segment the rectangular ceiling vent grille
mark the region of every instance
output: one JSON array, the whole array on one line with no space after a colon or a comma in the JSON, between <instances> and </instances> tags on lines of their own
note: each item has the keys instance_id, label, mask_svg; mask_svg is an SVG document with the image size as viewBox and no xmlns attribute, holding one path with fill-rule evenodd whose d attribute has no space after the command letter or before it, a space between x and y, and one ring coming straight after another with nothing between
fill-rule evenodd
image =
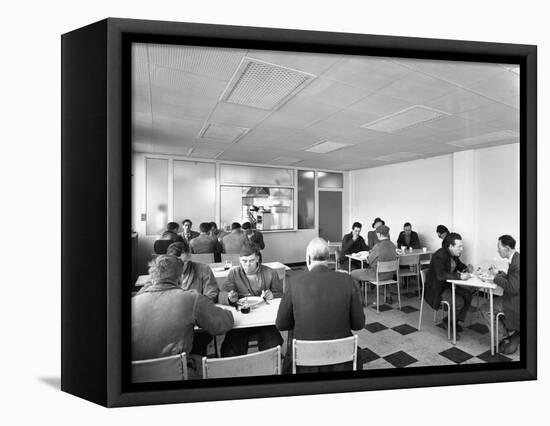
<instances>
[{"instance_id":1,"label":"rectangular ceiling vent grille","mask_svg":"<svg viewBox=\"0 0 550 426\"><path fill-rule=\"evenodd\" d=\"M247 134L250 129L241 127L223 125L211 123L206 123L203 127L199 133L198 138L205 139L210 139L223 142L232 143L237 141L245 135Z\"/></svg>"},{"instance_id":2,"label":"rectangular ceiling vent grille","mask_svg":"<svg viewBox=\"0 0 550 426\"><path fill-rule=\"evenodd\" d=\"M298 163L303 161L302 159L291 157L278 157L270 161L270 163L275 164L288 165Z\"/></svg>"},{"instance_id":3,"label":"rectangular ceiling vent grille","mask_svg":"<svg viewBox=\"0 0 550 426\"><path fill-rule=\"evenodd\" d=\"M499 131L488 133L482 135L470 137L452 141L446 144L461 147L470 147L476 145L502 141L511 139L515 139L519 143L519 134L520 133L508 130Z\"/></svg>"},{"instance_id":4,"label":"rectangular ceiling vent grille","mask_svg":"<svg viewBox=\"0 0 550 426\"><path fill-rule=\"evenodd\" d=\"M324 154L342 149L347 147L352 146L352 144L348 144L328 141L324 141L313 145L306 149L304 151L320 154Z\"/></svg>"},{"instance_id":5,"label":"rectangular ceiling vent grille","mask_svg":"<svg viewBox=\"0 0 550 426\"><path fill-rule=\"evenodd\" d=\"M406 152L397 152L392 154L391 154L374 158L376 160L388 162L395 162L411 160L417 159L423 156L421 154Z\"/></svg>"},{"instance_id":6,"label":"rectangular ceiling vent grille","mask_svg":"<svg viewBox=\"0 0 550 426\"><path fill-rule=\"evenodd\" d=\"M216 158L224 152L219 150L214 149L200 148L192 148L188 153L187 155L191 157L205 158L214 159Z\"/></svg>"},{"instance_id":7,"label":"rectangular ceiling vent grille","mask_svg":"<svg viewBox=\"0 0 550 426\"><path fill-rule=\"evenodd\" d=\"M449 113L421 105L414 105L398 112L365 124L360 126L360 127L372 130L390 133L397 132L421 124L436 120L440 118L453 115Z\"/></svg>"},{"instance_id":8,"label":"rectangular ceiling vent grille","mask_svg":"<svg viewBox=\"0 0 550 426\"><path fill-rule=\"evenodd\" d=\"M281 106L313 80L316 76L312 74L247 57L244 57L221 97L221 101L267 110L275 110Z\"/></svg>"}]
</instances>

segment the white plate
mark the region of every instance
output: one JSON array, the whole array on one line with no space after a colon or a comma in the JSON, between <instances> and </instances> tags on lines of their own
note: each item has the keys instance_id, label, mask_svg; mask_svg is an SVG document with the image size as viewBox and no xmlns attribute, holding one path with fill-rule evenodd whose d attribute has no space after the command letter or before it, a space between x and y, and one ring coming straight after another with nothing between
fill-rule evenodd
<instances>
[{"instance_id":1,"label":"white plate","mask_svg":"<svg viewBox=\"0 0 550 426\"><path fill-rule=\"evenodd\" d=\"M223 267L215 267L211 269L213 270L211 271L216 272L222 272L226 269Z\"/></svg>"},{"instance_id":2,"label":"white plate","mask_svg":"<svg viewBox=\"0 0 550 426\"><path fill-rule=\"evenodd\" d=\"M264 301L263 298L256 296L248 296L250 297L245 297L238 300L239 305L243 305L245 302L246 301L247 302L249 306L254 306Z\"/></svg>"}]
</instances>

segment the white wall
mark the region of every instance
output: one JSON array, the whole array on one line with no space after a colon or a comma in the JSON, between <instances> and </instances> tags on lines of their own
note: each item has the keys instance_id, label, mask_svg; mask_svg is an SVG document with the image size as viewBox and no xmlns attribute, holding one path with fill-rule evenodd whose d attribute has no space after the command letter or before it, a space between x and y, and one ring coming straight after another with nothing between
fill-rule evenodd
<instances>
[{"instance_id":1,"label":"white wall","mask_svg":"<svg viewBox=\"0 0 550 426\"><path fill-rule=\"evenodd\" d=\"M437 157L350 172L351 189L350 222L358 221L362 223L363 227L362 233L366 236L371 227L374 218L379 217L383 219L390 228L390 234L392 241L396 241L404 223L408 221L412 223L414 229L419 235L422 244L431 248L439 247L440 243L435 233L435 227L439 224L444 224L448 226L452 223L452 155Z\"/></svg>"},{"instance_id":2,"label":"white wall","mask_svg":"<svg viewBox=\"0 0 550 426\"><path fill-rule=\"evenodd\" d=\"M381 217L389 227L392 240L396 240L404 222L409 221L418 233L422 244L431 248L438 248L441 242L435 234L436 224L443 224L453 231L459 232L463 236L465 247L463 259L476 265L486 266L491 263L507 264L496 254L496 243L498 236L508 233L519 241L519 143L475 150L471 150L420 160L350 172L351 203L349 220L363 222L363 233L369 230L374 217Z\"/></svg>"}]
</instances>

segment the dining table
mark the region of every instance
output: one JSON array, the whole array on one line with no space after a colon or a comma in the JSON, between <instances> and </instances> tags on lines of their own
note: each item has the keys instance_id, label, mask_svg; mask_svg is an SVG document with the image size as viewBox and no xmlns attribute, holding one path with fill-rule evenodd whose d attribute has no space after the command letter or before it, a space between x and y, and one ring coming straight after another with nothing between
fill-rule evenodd
<instances>
[{"instance_id":1,"label":"dining table","mask_svg":"<svg viewBox=\"0 0 550 426\"><path fill-rule=\"evenodd\" d=\"M415 255L430 255L434 253L434 250L425 249L427 250L421 249L410 249L404 250L397 248L396 251L396 256L403 257ZM360 253L345 254L348 259L348 272L351 273L351 261L356 260L361 262L361 268L364 269L364 264L367 260L369 253L368 251L358 252Z\"/></svg>"},{"instance_id":2,"label":"dining table","mask_svg":"<svg viewBox=\"0 0 550 426\"><path fill-rule=\"evenodd\" d=\"M491 355L494 355L495 351L494 324L494 318L493 297L494 293L499 291L500 287L493 283L491 278L482 278L478 275L473 275L466 280L454 279L446 281L451 283L452 299L452 319L456 318L456 306L455 302L456 298L455 294L457 285L463 287L479 289L488 291L489 297L489 305L490 313L489 311L490 331L490 347ZM452 341L456 346L456 321L451 321L452 333L453 338Z\"/></svg>"}]
</instances>

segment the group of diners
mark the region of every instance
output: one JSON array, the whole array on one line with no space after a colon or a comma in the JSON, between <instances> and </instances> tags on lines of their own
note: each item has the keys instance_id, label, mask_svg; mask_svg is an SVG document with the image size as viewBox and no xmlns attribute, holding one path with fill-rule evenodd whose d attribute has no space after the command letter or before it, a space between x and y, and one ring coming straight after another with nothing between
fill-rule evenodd
<instances>
[{"instance_id":1,"label":"group of diners","mask_svg":"<svg viewBox=\"0 0 550 426\"><path fill-rule=\"evenodd\" d=\"M208 254L212 253L216 262L220 262L220 254L225 253L238 254L242 246L246 241L250 241L258 246L260 250L264 250L265 246L263 235L259 230L253 229L250 222L244 222L242 225L237 222L233 222L229 232L219 229L216 222L202 222L199 226L199 232L192 230L193 222L189 219L182 220L182 233L179 232L179 224L176 222L169 222L156 241L153 248L155 254L166 254L167 249L172 243L184 241L188 243L191 253L196 254Z\"/></svg>"},{"instance_id":2,"label":"group of diners","mask_svg":"<svg viewBox=\"0 0 550 426\"><path fill-rule=\"evenodd\" d=\"M377 263L383 261L393 261L397 258L398 246L402 249L421 249L418 235L412 228L410 222L406 222L397 240L397 247L390 239L390 229L381 218L376 218L372 223L373 230L368 232L368 244L360 234L362 226L358 221L353 224L351 232L343 237L341 247L342 256L340 260L344 260L346 255L367 250L366 268L360 269L361 261L355 264L351 275L357 281L376 281ZM493 282L501 288L502 295L494 298L494 310L505 314L499 318L499 352L510 355L517 351L519 344L519 323L520 261L515 239L509 235L503 235L498 238L497 249L500 256L508 261L509 265L507 272L500 271L493 264L489 269L489 273L494 276ZM452 292L449 280L469 280L475 270L471 264L466 265L460 259L464 246L461 235L450 231L445 225L437 225L436 232L443 245L431 256L426 277L424 298L433 309L438 310L443 300L450 306L452 299ZM462 332L464 327L459 323L464 323L472 302L472 292L469 288L457 286L455 292L456 318L452 318L456 332ZM484 319L489 326L489 301L479 308ZM386 272L379 275L379 280L390 280L394 278L394 273ZM391 293L386 299L386 303L393 303ZM448 318L444 318L441 325L446 328Z\"/></svg>"},{"instance_id":3,"label":"group of diners","mask_svg":"<svg viewBox=\"0 0 550 426\"><path fill-rule=\"evenodd\" d=\"M191 370L198 374L201 360L206 354L207 345L215 335L225 335L221 347L221 357L229 357L247 354L251 335L257 337L259 351L283 345L282 331L293 331L293 338L305 340L330 340L352 336L352 330L361 330L365 323L365 316L358 289L349 275L336 272L328 267L329 255L328 243L320 238L314 238L308 245L306 251L306 262L308 271L287 283L284 293L281 281L276 271L262 264L260 260L258 246L248 241L243 244L239 252L239 266L232 267L223 285L219 288L209 266L191 260L190 244L185 240L174 242L167 249L166 254L160 255L151 261L149 269L150 281L132 299L132 360L145 360L186 353ZM234 305L241 297L260 296L268 301L281 297L278 309L275 325L250 328L233 328L234 318L230 311L214 304ZM352 361L333 365L311 367L299 366L297 372L343 371L353 369ZM283 360L283 373L289 373L292 361L288 353ZM358 354L357 367L361 368L365 360Z\"/></svg>"}]
</instances>

